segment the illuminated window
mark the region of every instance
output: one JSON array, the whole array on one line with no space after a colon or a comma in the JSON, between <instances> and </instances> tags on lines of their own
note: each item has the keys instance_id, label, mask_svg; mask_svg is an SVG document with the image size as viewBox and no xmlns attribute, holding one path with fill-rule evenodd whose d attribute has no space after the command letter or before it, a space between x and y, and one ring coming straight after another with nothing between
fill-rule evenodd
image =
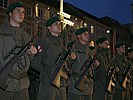
<instances>
[{"instance_id":1,"label":"illuminated window","mask_svg":"<svg viewBox=\"0 0 133 100\"><path fill-rule=\"evenodd\" d=\"M91 33L94 34L94 26L91 25Z\"/></svg>"},{"instance_id":2,"label":"illuminated window","mask_svg":"<svg viewBox=\"0 0 133 100\"><path fill-rule=\"evenodd\" d=\"M0 0L0 7L7 8L8 0Z\"/></svg>"}]
</instances>

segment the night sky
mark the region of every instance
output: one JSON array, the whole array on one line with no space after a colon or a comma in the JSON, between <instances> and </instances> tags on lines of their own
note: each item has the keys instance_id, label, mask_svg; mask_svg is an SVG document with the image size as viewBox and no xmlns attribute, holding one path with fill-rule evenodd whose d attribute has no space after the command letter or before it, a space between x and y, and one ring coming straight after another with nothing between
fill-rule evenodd
<instances>
[{"instance_id":1,"label":"night sky","mask_svg":"<svg viewBox=\"0 0 133 100\"><path fill-rule=\"evenodd\" d=\"M95 16L99 18L107 16L112 18L116 20L120 23L122 24L126 24L131 23L132 15L131 11L131 7L130 4L133 4L133 0L64 0L64 2L67 2L89 13L90 14Z\"/></svg>"}]
</instances>

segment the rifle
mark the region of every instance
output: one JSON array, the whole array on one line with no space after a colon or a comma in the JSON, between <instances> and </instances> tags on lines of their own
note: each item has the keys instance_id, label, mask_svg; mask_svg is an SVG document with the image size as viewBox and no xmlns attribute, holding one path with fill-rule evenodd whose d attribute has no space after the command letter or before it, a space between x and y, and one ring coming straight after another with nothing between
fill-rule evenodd
<instances>
[{"instance_id":1,"label":"rifle","mask_svg":"<svg viewBox=\"0 0 133 100\"><path fill-rule=\"evenodd\" d=\"M3 82L4 85L4 82L8 76L8 75L12 69L13 66L24 53L25 51L26 53L26 51L34 40L39 36L37 35L41 33L39 31L37 34L33 36L29 42L23 46L22 47L17 53L15 53L13 57L0 69L0 86L1 86ZM8 53L8 55L6 57L10 55ZM11 51L11 53L13 49L14 50L13 48Z\"/></svg>"},{"instance_id":2,"label":"rifle","mask_svg":"<svg viewBox=\"0 0 133 100\"><path fill-rule=\"evenodd\" d=\"M58 56L58 59L56 63L57 64L57 68L55 69L51 78L50 79L50 84L54 85L55 87L60 88L61 84L60 82L61 78L67 79L68 77L68 75L62 71L63 65L64 67L65 62L67 59L71 51L72 47L75 42L75 40L70 43L72 43L69 47L67 51L66 49L66 51L61 53L60 56L59 58Z\"/></svg>"},{"instance_id":3,"label":"rifle","mask_svg":"<svg viewBox=\"0 0 133 100\"><path fill-rule=\"evenodd\" d=\"M90 81L86 76L87 72L88 74L89 69L94 61L95 60L95 56L91 61L90 60L88 65L87 62L85 61L86 64L82 64L85 65L86 65L86 66L82 73L79 77L77 81L78 82L76 82L74 87L80 91L83 92L84 86L84 84L85 82L89 84L90 82ZM80 67L82 68L84 66ZM87 58L87 60L88 60L88 59Z\"/></svg>"},{"instance_id":4,"label":"rifle","mask_svg":"<svg viewBox=\"0 0 133 100\"><path fill-rule=\"evenodd\" d=\"M107 86L106 91L110 94L114 93L113 92L113 87L112 86L116 87L115 86L114 81L115 67L116 66L112 66L112 68L111 66L108 73Z\"/></svg>"},{"instance_id":5,"label":"rifle","mask_svg":"<svg viewBox=\"0 0 133 100\"><path fill-rule=\"evenodd\" d=\"M3 58L4 62L11 54L14 54L14 52L17 48L21 48L21 46L16 46L10 50Z\"/></svg>"},{"instance_id":6,"label":"rifle","mask_svg":"<svg viewBox=\"0 0 133 100\"><path fill-rule=\"evenodd\" d=\"M89 61L89 59L87 59L84 63L80 69L80 71L84 71L83 70L87 65Z\"/></svg>"},{"instance_id":7,"label":"rifle","mask_svg":"<svg viewBox=\"0 0 133 100\"><path fill-rule=\"evenodd\" d=\"M128 79L128 75L130 71L131 67L132 66L127 66L124 71L124 73L121 81L120 82L120 86L124 88L125 90L126 88Z\"/></svg>"}]
</instances>

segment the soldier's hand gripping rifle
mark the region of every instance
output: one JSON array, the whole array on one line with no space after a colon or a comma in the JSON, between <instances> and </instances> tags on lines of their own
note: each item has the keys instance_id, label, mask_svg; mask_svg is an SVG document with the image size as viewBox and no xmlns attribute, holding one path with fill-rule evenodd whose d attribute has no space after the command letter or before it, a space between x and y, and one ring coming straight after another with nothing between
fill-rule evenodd
<instances>
[{"instance_id":1,"label":"soldier's hand gripping rifle","mask_svg":"<svg viewBox=\"0 0 133 100\"><path fill-rule=\"evenodd\" d=\"M121 86L125 89L126 89L128 78L129 73L131 68L131 66L127 66L124 71L124 73L121 81L120 82L120 86Z\"/></svg>"},{"instance_id":2,"label":"soldier's hand gripping rifle","mask_svg":"<svg viewBox=\"0 0 133 100\"><path fill-rule=\"evenodd\" d=\"M54 85L55 87L60 88L61 84L60 82L61 78L67 79L68 77L68 75L62 71L62 69L70 53L71 53L72 47L75 42L75 41L76 40L72 41L71 45L69 46L68 51L67 49L64 53L64 50L59 56L61 57L58 57L58 61L56 61L57 63L56 62L57 67L54 71L50 80L50 84Z\"/></svg>"},{"instance_id":3,"label":"soldier's hand gripping rifle","mask_svg":"<svg viewBox=\"0 0 133 100\"><path fill-rule=\"evenodd\" d=\"M41 33L39 31L37 34L33 36L29 42L23 46L22 47L17 53L15 53L13 57L0 69L0 85L4 83L2 82L5 81L8 75L12 69L13 66L19 59L27 50L31 44L31 43L39 36L37 35ZM8 56L9 56L9 55L8 54Z\"/></svg>"},{"instance_id":4,"label":"soldier's hand gripping rifle","mask_svg":"<svg viewBox=\"0 0 133 100\"><path fill-rule=\"evenodd\" d=\"M78 82L76 82L74 87L80 91L83 92L85 82L86 83L90 83L90 81L86 76L89 71L89 69L94 61L95 60L95 56L90 62L88 59L87 59L81 68L82 70L85 65L85 68L82 73L79 77L77 81ZM87 62L89 61L89 63Z\"/></svg>"},{"instance_id":5,"label":"soldier's hand gripping rifle","mask_svg":"<svg viewBox=\"0 0 133 100\"><path fill-rule=\"evenodd\" d=\"M115 79L114 74L115 76L115 66L114 66L110 67L110 68L108 72L107 85L106 91L111 94L113 93L113 87L115 87L115 82L114 84Z\"/></svg>"}]
</instances>

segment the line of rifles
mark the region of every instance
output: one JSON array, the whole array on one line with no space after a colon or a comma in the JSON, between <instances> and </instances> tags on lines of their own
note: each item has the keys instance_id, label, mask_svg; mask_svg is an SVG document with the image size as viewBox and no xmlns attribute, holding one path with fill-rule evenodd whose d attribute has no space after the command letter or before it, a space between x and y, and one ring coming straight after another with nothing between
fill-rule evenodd
<instances>
[{"instance_id":1,"label":"line of rifles","mask_svg":"<svg viewBox=\"0 0 133 100\"><path fill-rule=\"evenodd\" d=\"M71 53L72 47L75 42L75 39L72 43L71 47L70 45L69 48L65 51L64 51L59 55L57 63L56 62L57 67L53 73L53 74L50 80L50 84L54 85L55 87L60 88L61 84L60 79L61 81L61 78L67 79L68 77L68 75L64 72L62 71L64 64L68 58L69 54ZM4 80L6 80L7 77L9 72L12 70L12 66L17 62L19 61L20 55L21 57L31 44L37 37L39 33L35 35L28 43L21 47L21 49L16 53L14 55L2 68L0 71L0 85L2 84ZM78 78L77 82L75 84L75 88L82 92L83 92L84 83L85 85L88 81L88 78L85 76L88 74L89 70L91 67L96 58L94 56L92 60L87 59L81 68L81 70L84 66L84 69ZM108 93L112 94L113 93L113 89L115 86L116 79L115 78L115 66L114 66L110 67L110 68L108 72L107 82L105 83L107 83L105 89ZM122 88L126 89L126 85L128 77L129 71L130 73L131 66L127 66L129 67L126 67L123 73L123 77L121 81L120 80L119 84ZM14 52L17 47L13 48L4 58L4 59L8 58L8 56Z\"/></svg>"}]
</instances>

